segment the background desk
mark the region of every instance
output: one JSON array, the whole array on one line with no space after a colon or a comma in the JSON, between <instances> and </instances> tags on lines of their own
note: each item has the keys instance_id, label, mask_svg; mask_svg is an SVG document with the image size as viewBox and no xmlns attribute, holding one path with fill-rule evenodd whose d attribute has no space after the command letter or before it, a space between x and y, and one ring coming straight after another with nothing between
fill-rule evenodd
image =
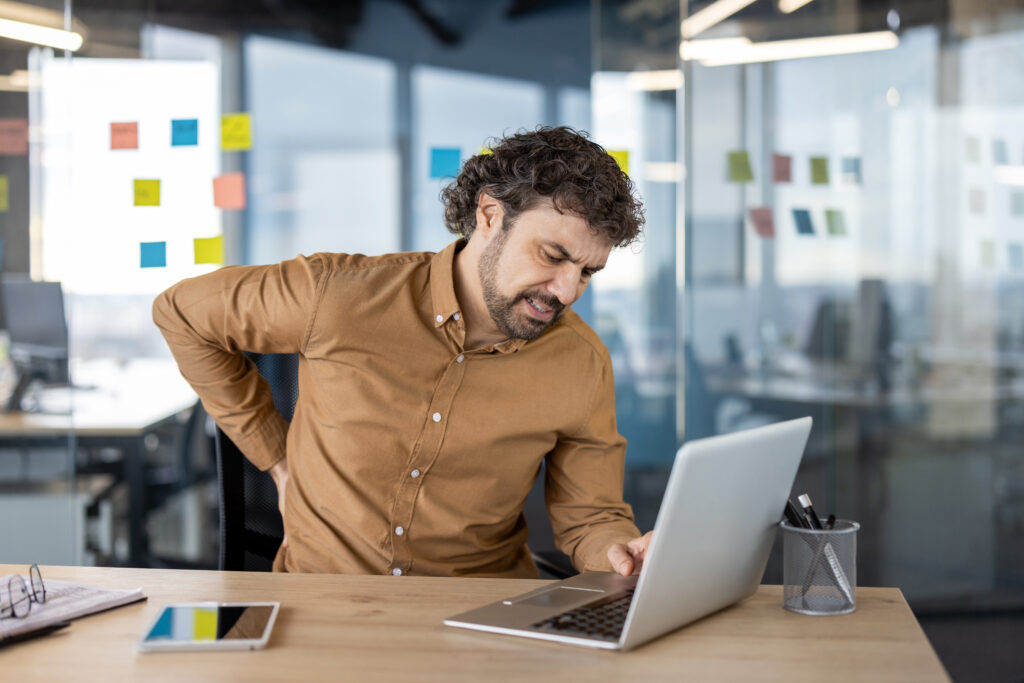
<instances>
[{"instance_id":1,"label":"background desk","mask_svg":"<svg viewBox=\"0 0 1024 683\"><path fill-rule=\"evenodd\" d=\"M823 681L948 681L939 661L898 590L858 588L858 611L843 617L807 617L783 611L780 586L763 586L751 599L628 653L602 652L526 639L467 631L442 626L443 617L539 586L539 580L447 579L417 577L304 575L95 568L43 567L42 576L121 588L142 587L150 600L77 621L67 630L0 651L3 678L15 681L87 680L192 681L233 680L403 680L485 681L500 680L603 681ZM164 603L202 601L279 600L283 606L267 650L252 652L138 654L134 643ZM0 574L28 571L22 566L0 565Z\"/></svg>"}]
</instances>

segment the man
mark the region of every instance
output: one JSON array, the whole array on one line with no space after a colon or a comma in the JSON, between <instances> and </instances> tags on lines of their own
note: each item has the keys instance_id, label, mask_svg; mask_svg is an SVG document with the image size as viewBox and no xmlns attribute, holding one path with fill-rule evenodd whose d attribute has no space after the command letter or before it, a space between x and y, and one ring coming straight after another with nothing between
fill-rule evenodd
<instances>
[{"instance_id":1,"label":"man","mask_svg":"<svg viewBox=\"0 0 1024 683\"><path fill-rule=\"evenodd\" d=\"M604 149L568 128L542 128L503 139L489 154L472 157L443 195L447 227L462 238L440 252L379 255L316 254L269 266L227 268L177 284L157 297L153 314L183 372L215 420L255 465L270 472L277 484L286 537L273 566L278 571L537 577L528 549L522 506L542 463L546 462L546 502L557 544L580 570L638 571L651 535L641 536L621 495L625 444L615 427L614 386L609 354L595 333L570 309L615 247L637 238L644 218L630 181ZM242 352L299 353L299 396L290 426L273 408L270 390Z\"/></svg>"}]
</instances>

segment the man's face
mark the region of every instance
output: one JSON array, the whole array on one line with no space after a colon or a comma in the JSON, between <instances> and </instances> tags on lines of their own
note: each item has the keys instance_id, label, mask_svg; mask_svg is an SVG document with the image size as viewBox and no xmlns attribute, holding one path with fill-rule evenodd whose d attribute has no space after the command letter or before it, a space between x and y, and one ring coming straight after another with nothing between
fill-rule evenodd
<instances>
[{"instance_id":1,"label":"man's face","mask_svg":"<svg viewBox=\"0 0 1024 683\"><path fill-rule=\"evenodd\" d=\"M583 219L575 215L559 213L549 202L519 214L513 226L498 226L491 235L479 263L479 273L484 297L490 316L501 332L512 338L535 340L562 315L566 309L581 296L594 273L604 267L612 247L608 240L590 230Z\"/></svg>"}]
</instances>

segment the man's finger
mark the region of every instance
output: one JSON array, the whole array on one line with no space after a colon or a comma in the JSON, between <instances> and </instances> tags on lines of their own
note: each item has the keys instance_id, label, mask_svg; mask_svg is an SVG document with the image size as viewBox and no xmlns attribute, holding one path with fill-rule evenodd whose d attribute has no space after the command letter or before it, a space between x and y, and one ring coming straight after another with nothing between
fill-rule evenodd
<instances>
[{"instance_id":1,"label":"man's finger","mask_svg":"<svg viewBox=\"0 0 1024 683\"><path fill-rule=\"evenodd\" d=\"M608 550L608 558L613 568L620 574L624 576L628 576L632 573L634 566L634 561L632 556L626 546L622 544L615 544Z\"/></svg>"},{"instance_id":2,"label":"man's finger","mask_svg":"<svg viewBox=\"0 0 1024 683\"><path fill-rule=\"evenodd\" d=\"M286 548L288 547L288 540L286 534L282 539L281 547Z\"/></svg>"}]
</instances>

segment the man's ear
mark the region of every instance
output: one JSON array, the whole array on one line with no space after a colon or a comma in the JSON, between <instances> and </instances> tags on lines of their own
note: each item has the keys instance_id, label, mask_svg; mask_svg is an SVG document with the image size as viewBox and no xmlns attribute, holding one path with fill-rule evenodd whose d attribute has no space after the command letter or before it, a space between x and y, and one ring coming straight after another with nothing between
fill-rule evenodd
<instances>
[{"instance_id":1,"label":"man's ear","mask_svg":"<svg viewBox=\"0 0 1024 683\"><path fill-rule=\"evenodd\" d=\"M495 231L501 229L503 221L504 213L502 203L484 190L480 192L476 212L476 231L488 240Z\"/></svg>"}]
</instances>

